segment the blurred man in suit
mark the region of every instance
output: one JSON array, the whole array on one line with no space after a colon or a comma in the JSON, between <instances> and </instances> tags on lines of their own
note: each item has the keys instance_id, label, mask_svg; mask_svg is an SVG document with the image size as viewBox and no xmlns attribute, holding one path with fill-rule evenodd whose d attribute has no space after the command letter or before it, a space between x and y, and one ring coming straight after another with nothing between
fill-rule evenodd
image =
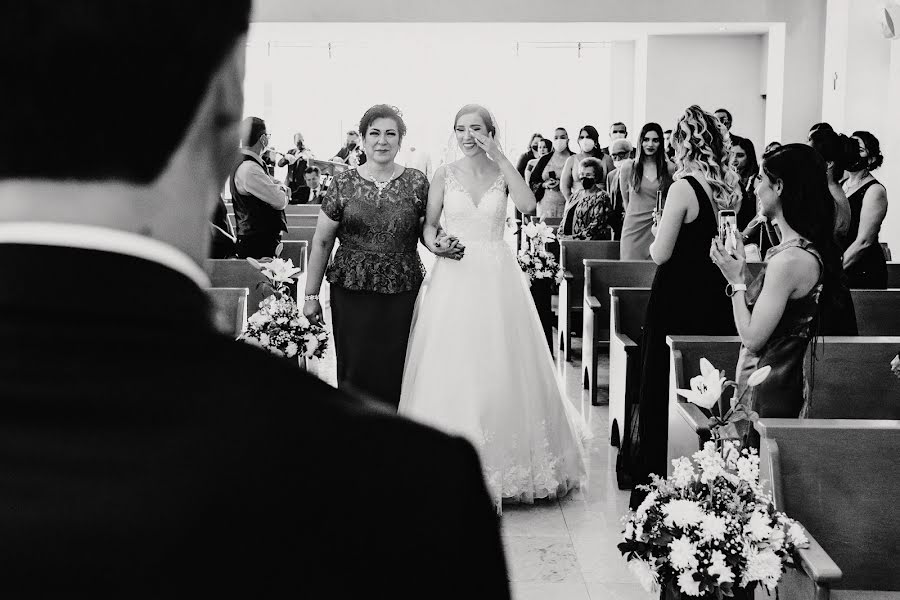
<instances>
[{"instance_id":1,"label":"blurred man in suit","mask_svg":"<svg viewBox=\"0 0 900 600\"><path fill-rule=\"evenodd\" d=\"M236 161L250 2L150 0L31 0L0 7L0 120L4 137L0 147L0 486L0 562L4 597L181 598L376 598L509 598L509 591L496 514L486 491L477 455L467 442L371 409L259 348L232 341L214 331L202 262L209 250L209 221L221 184ZM76 152L63 161L33 161L33 152L63 137L94 148L107 147L139 122L143 141L125 153ZM59 89L78 89L60 102Z\"/></svg>"},{"instance_id":2,"label":"blurred man in suit","mask_svg":"<svg viewBox=\"0 0 900 600\"><path fill-rule=\"evenodd\" d=\"M322 184L321 171L318 167L307 167L304 175L305 183L304 187L300 188L298 194L292 199L291 204L321 204L327 190Z\"/></svg>"}]
</instances>

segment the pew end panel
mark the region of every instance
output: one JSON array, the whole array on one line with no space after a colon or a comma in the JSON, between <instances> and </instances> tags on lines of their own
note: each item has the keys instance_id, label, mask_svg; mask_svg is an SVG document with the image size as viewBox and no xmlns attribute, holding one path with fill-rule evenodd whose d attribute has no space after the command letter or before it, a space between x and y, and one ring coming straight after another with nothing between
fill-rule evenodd
<instances>
[{"instance_id":1,"label":"pew end panel","mask_svg":"<svg viewBox=\"0 0 900 600\"><path fill-rule=\"evenodd\" d=\"M638 342L641 338L646 309L650 294L650 287L611 287L610 292L609 398L609 438L611 446L619 446L622 437L628 433L631 408L629 401L639 390L629 390L630 373L635 369L640 370L641 350Z\"/></svg>"},{"instance_id":2,"label":"pew end panel","mask_svg":"<svg viewBox=\"0 0 900 600\"><path fill-rule=\"evenodd\" d=\"M897 451L900 447L900 420L795 419L762 419L755 425L761 436L761 474L772 492L776 507L801 523L811 536L810 548L801 552L801 562L805 576L821 589L819 598L891 598L900 596L900 504L896 501L900 493L900 479L894 476Z\"/></svg>"},{"instance_id":3,"label":"pew end panel","mask_svg":"<svg viewBox=\"0 0 900 600\"><path fill-rule=\"evenodd\" d=\"M598 373L599 328L596 320L602 319L600 301L587 289L583 302L583 327L582 338L583 342L582 353L582 381L584 389L588 389L592 405L596 406L600 405L598 398L596 377Z\"/></svg>"},{"instance_id":4,"label":"pew end panel","mask_svg":"<svg viewBox=\"0 0 900 600\"><path fill-rule=\"evenodd\" d=\"M560 286L557 324L558 346L567 362L572 360L571 342L572 332L582 330L584 325L578 322L579 317L583 317L583 292L584 288L583 263L584 258L617 260L620 255L620 243L615 241L571 240L560 240L560 265L564 272L564 281Z\"/></svg>"},{"instance_id":5,"label":"pew end panel","mask_svg":"<svg viewBox=\"0 0 900 600\"><path fill-rule=\"evenodd\" d=\"M265 276L244 259L207 259L204 263L204 268L210 279L211 286L215 288L247 288L248 292L247 305L247 314L254 314L258 309L260 303L274 291Z\"/></svg>"},{"instance_id":6,"label":"pew end panel","mask_svg":"<svg viewBox=\"0 0 900 600\"><path fill-rule=\"evenodd\" d=\"M248 288L240 287L217 288L213 287L206 290L210 300L215 324L218 330L234 339L243 331L248 317L247 312L247 304L249 293Z\"/></svg>"},{"instance_id":7,"label":"pew end panel","mask_svg":"<svg viewBox=\"0 0 900 600\"><path fill-rule=\"evenodd\" d=\"M859 336L900 336L900 289L874 290L854 289L850 291L857 320Z\"/></svg>"},{"instance_id":8,"label":"pew end panel","mask_svg":"<svg viewBox=\"0 0 900 600\"><path fill-rule=\"evenodd\" d=\"M887 287L890 288L900 288L900 261L891 261L886 263L888 276Z\"/></svg>"}]
</instances>

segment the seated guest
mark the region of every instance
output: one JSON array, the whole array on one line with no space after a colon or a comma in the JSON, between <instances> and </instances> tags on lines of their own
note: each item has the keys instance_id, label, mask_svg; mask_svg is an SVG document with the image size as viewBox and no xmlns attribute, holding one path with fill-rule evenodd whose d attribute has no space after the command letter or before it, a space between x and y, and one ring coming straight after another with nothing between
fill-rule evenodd
<instances>
[{"instance_id":1,"label":"seated guest","mask_svg":"<svg viewBox=\"0 0 900 600\"><path fill-rule=\"evenodd\" d=\"M844 254L843 263L848 279L848 284L851 289L887 289L887 270L885 256L879 242L879 231L887 213L888 203L886 189L870 172L882 166L884 158L880 150L880 143L876 137L867 131L857 131L852 134L859 146L859 156L856 162L847 168L848 176L844 183L844 190L847 195L851 211L851 220L847 235L849 244Z\"/></svg>"},{"instance_id":2,"label":"seated guest","mask_svg":"<svg viewBox=\"0 0 900 600\"><path fill-rule=\"evenodd\" d=\"M317 167L308 167L305 172L305 186L300 189L296 197L292 199L291 204L321 204L325 193L327 191L321 182L321 170Z\"/></svg>"},{"instance_id":3,"label":"seated guest","mask_svg":"<svg viewBox=\"0 0 900 600\"><path fill-rule=\"evenodd\" d=\"M225 204L224 199L220 193L210 224L211 228L211 240L209 257L213 259L225 259L234 257L236 253L236 238L227 217L227 208Z\"/></svg>"},{"instance_id":4,"label":"seated guest","mask_svg":"<svg viewBox=\"0 0 900 600\"><path fill-rule=\"evenodd\" d=\"M288 189L270 176L266 171L259 154L269 142L270 135L263 120L256 117L247 117L242 124L242 158L232 173L230 180L231 192L237 226L237 255L242 258L254 258L273 257L283 231L287 232L287 223L284 211L289 202Z\"/></svg>"},{"instance_id":5,"label":"seated guest","mask_svg":"<svg viewBox=\"0 0 900 600\"><path fill-rule=\"evenodd\" d=\"M3 593L10 598L255 598L470 597L473 584L485 598L510 598L496 515L484 483L477 455L469 443L371 408L298 369L297 364L215 332L202 263L209 251L209 215L236 156L243 104L244 58L252 2L136 0L127 5L93 0L32 0L0 5L0 76L5 85L0 107L0 305L0 346L4 350L0 377L0 457ZM140 114L141 142L122 153L77 152L60 161L33 161L35 153L64 138L96 148L109 147L132 126ZM60 107L59 89L78 90ZM95 69L98 48L114 48Z\"/></svg>"},{"instance_id":6,"label":"seated guest","mask_svg":"<svg viewBox=\"0 0 900 600\"><path fill-rule=\"evenodd\" d=\"M295 148L291 149L278 160L277 165L279 167L287 166L287 175L285 179L285 184L290 189L292 205L299 194L301 189L305 186L304 178L308 165L308 161L315 157L313 154L306 146L302 133L299 132L294 134L294 138Z\"/></svg>"},{"instance_id":7,"label":"seated guest","mask_svg":"<svg viewBox=\"0 0 900 600\"><path fill-rule=\"evenodd\" d=\"M562 218L559 235L559 239L596 240L612 240L613 231L609 224L612 207L609 195L598 183L604 171L603 166L599 159L591 157L583 160L580 164L579 172L581 179L580 188L566 205Z\"/></svg>"},{"instance_id":8,"label":"seated guest","mask_svg":"<svg viewBox=\"0 0 900 600\"><path fill-rule=\"evenodd\" d=\"M755 279L750 280L739 235L733 257L718 237L714 238L710 248L710 256L729 283L725 292L731 298L734 320L742 344L736 371L737 396L743 404L763 417L796 418L808 411L810 399L804 373L804 362L811 339L817 335L817 325L824 301L841 287L840 253L833 236L834 204L826 184L826 166L820 155L806 144L789 144L763 157L762 171L757 181L756 192L762 214L779 225L781 243L768 251L764 267ZM748 387L748 378L756 370L765 366L772 367L769 375L758 387ZM748 444L758 447L758 434L750 426L742 431Z\"/></svg>"},{"instance_id":9,"label":"seated guest","mask_svg":"<svg viewBox=\"0 0 900 600\"><path fill-rule=\"evenodd\" d=\"M341 148L331 160L334 162L340 162L348 165L353 169L366 163L367 158L365 153L359 142L359 133L354 130L349 130L347 134L345 145Z\"/></svg>"}]
</instances>

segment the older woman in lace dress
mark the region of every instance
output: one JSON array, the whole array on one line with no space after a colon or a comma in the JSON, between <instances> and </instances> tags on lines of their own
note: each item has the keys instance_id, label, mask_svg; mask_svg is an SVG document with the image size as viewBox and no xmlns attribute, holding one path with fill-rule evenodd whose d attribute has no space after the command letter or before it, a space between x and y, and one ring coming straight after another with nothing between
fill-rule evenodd
<instances>
[{"instance_id":1,"label":"older woman in lace dress","mask_svg":"<svg viewBox=\"0 0 900 600\"><path fill-rule=\"evenodd\" d=\"M386 105L377 105L367 110L359 125L368 162L336 176L323 201L310 256L304 312L310 320L322 322L322 310L318 295L336 239L341 242L327 271L331 292L332 317L339 387L381 400L395 408L399 404L402 374L415 301L424 276L424 268L416 250L424 219L429 186L426 176L418 170L401 167L394 162L407 129L399 110ZM443 237L438 251L441 256L461 257L461 247Z\"/></svg>"}]
</instances>

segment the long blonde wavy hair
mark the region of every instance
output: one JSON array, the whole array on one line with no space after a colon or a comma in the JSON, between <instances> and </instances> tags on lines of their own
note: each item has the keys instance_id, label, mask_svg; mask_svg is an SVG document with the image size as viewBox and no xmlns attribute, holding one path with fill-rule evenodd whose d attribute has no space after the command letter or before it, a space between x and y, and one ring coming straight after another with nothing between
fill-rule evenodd
<instances>
[{"instance_id":1,"label":"long blonde wavy hair","mask_svg":"<svg viewBox=\"0 0 900 600\"><path fill-rule=\"evenodd\" d=\"M697 105L692 105L685 110L673 129L670 142L675 150L675 161L679 167L673 178L676 180L681 179L695 171L699 171L711 186L713 200L720 209L737 209L741 203L740 177L731 164L731 139L725 126L712 114L705 111Z\"/></svg>"}]
</instances>

